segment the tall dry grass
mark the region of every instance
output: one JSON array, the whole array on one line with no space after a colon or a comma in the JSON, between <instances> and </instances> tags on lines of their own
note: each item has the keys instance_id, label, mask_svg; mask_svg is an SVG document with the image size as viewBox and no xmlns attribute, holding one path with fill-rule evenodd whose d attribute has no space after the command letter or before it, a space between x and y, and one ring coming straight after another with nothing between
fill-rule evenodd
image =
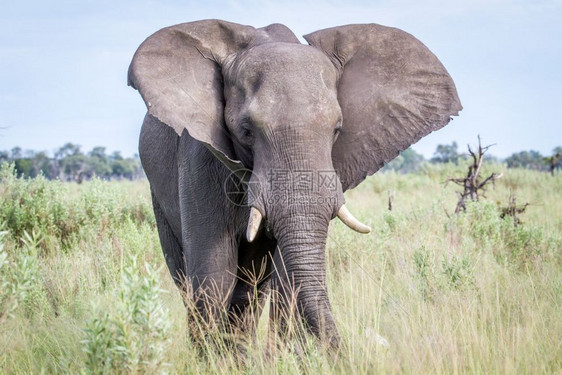
<instances>
[{"instance_id":1,"label":"tall dry grass","mask_svg":"<svg viewBox=\"0 0 562 375\"><path fill-rule=\"evenodd\" d=\"M187 339L186 310L163 262L146 183L92 181L78 185L40 179L26 180L16 179L10 167L3 167L0 179L0 283L0 373L215 373L219 372L238 373L554 373L562 371L562 199L562 176L523 170L503 170L504 175L483 201L469 205L466 214L452 215L456 203L455 186L443 186L445 178L464 173L462 166L426 166L421 173L402 175L390 172L376 175L346 195L348 206L359 218L373 227L372 234L364 236L351 232L336 220L331 225L327 248L329 292L335 316L345 344L339 356L322 351L311 338L302 350L294 350L291 345L274 350L267 346L267 313L261 318L257 339L249 343L243 357L209 344L197 349ZM523 224L517 227L508 219L500 219L498 206L505 205L513 192L520 203L533 203L522 216ZM394 194L393 212L387 210L388 189Z\"/></svg>"}]
</instances>

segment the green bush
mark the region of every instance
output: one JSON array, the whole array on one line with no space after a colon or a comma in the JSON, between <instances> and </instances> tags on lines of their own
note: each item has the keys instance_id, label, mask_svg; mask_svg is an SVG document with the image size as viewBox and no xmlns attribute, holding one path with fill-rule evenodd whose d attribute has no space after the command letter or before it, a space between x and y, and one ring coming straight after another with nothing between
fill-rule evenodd
<instances>
[{"instance_id":1,"label":"green bush","mask_svg":"<svg viewBox=\"0 0 562 375\"><path fill-rule=\"evenodd\" d=\"M83 342L85 352L87 356L86 365L90 372L96 374L112 372L145 373L157 373L162 371L167 365L164 361L165 350L169 344L168 334L170 317L167 309L163 307L160 298L161 292L158 273L151 270L149 266L145 264L146 275L139 275L135 257L130 262L123 270L121 286L117 298L117 306L111 314L104 312L100 316L89 321L84 329L85 335Z\"/></svg>"},{"instance_id":2,"label":"green bush","mask_svg":"<svg viewBox=\"0 0 562 375\"><path fill-rule=\"evenodd\" d=\"M14 256L9 256L4 249L4 244L0 242L0 323L5 319L12 317L16 310L22 310L27 316L31 316L37 312L42 312L45 301L45 295L38 257L38 246L40 239L25 232L23 240L24 244ZM4 236L6 232L2 232L0 236Z\"/></svg>"},{"instance_id":3,"label":"green bush","mask_svg":"<svg viewBox=\"0 0 562 375\"><path fill-rule=\"evenodd\" d=\"M108 182L96 179L81 184L65 183L58 181L50 181L41 176L33 179L19 178L12 164L4 163L0 170L0 223L4 223L6 229L14 240L19 241L25 233L36 233L43 238L41 249L46 252L66 251L72 248L82 238L93 233L110 235L113 231L129 220L138 223L146 222L155 227L155 223L150 201L140 194L136 196L127 191L125 183Z\"/></svg>"},{"instance_id":4,"label":"green bush","mask_svg":"<svg viewBox=\"0 0 562 375\"><path fill-rule=\"evenodd\" d=\"M0 220L4 224L13 239L22 239L25 232L30 233L34 231L40 234L53 234L57 239L64 240L68 231L69 213L62 204L68 194L66 186L59 182L51 182L40 176L34 179L25 179L17 177L13 164L3 164L0 170Z\"/></svg>"}]
</instances>

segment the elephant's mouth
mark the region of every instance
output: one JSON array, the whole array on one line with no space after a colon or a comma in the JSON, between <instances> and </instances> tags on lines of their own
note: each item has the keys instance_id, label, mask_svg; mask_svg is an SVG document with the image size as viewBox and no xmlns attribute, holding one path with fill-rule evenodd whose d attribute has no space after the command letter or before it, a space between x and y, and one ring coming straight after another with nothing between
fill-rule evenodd
<instances>
[{"instance_id":1,"label":"elephant's mouth","mask_svg":"<svg viewBox=\"0 0 562 375\"><path fill-rule=\"evenodd\" d=\"M340 208L337 213L337 217L345 224L351 229L359 233L365 234L370 233L371 229L370 227L362 223L357 219L351 213L344 204ZM251 207L246 233L246 237L248 242L253 242L257 235L261 225L263 217L259 210L254 207Z\"/></svg>"}]
</instances>

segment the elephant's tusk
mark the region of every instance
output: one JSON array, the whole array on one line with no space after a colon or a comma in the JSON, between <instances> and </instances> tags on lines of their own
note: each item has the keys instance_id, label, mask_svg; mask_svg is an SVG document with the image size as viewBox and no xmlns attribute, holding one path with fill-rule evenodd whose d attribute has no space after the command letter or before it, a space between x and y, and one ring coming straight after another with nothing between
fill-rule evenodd
<instances>
[{"instance_id":1,"label":"elephant's tusk","mask_svg":"<svg viewBox=\"0 0 562 375\"><path fill-rule=\"evenodd\" d=\"M250 213L246 235L248 242L252 242L255 238L256 236L262 220L262 215L259 210L255 209L257 208L252 207Z\"/></svg>"},{"instance_id":2,"label":"elephant's tusk","mask_svg":"<svg viewBox=\"0 0 562 375\"><path fill-rule=\"evenodd\" d=\"M371 228L357 220L346 207L345 205L342 205L337 214L337 217L345 224L350 228L357 232L366 234L370 232Z\"/></svg>"}]
</instances>

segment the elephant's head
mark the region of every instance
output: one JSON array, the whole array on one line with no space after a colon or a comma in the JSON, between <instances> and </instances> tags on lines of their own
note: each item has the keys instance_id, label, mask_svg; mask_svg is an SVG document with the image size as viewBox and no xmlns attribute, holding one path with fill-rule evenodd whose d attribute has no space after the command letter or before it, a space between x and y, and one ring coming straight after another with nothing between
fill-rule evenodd
<instances>
[{"instance_id":1,"label":"elephant's head","mask_svg":"<svg viewBox=\"0 0 562 375\"><path fill-rule=\"evenodd\" d=\"M129 71L129 84L139 90L151 114L170 126L180 135L185 131L203 143L232 171L246 167L253 171L252 177L262 188L252 201L247 236L251 242L264 220L278 241L280 251L276 253L274 284L287 303L287 290L298 290L297 307L314 333L331 336L335 331L326 293L324 254L329 221L337 215L356 231L367 232L369 228L360 223L345 209L343 192L354 187L423 136L445 125L461 108L453 81L437 58L419 41L403 31L374 24L341 26L316 32L305 36L310 45L302 45L288 28L277 24L260 29L214 20L177 25L159 31L147 39L137 51Z\"/></svg>"}]
</instances>

